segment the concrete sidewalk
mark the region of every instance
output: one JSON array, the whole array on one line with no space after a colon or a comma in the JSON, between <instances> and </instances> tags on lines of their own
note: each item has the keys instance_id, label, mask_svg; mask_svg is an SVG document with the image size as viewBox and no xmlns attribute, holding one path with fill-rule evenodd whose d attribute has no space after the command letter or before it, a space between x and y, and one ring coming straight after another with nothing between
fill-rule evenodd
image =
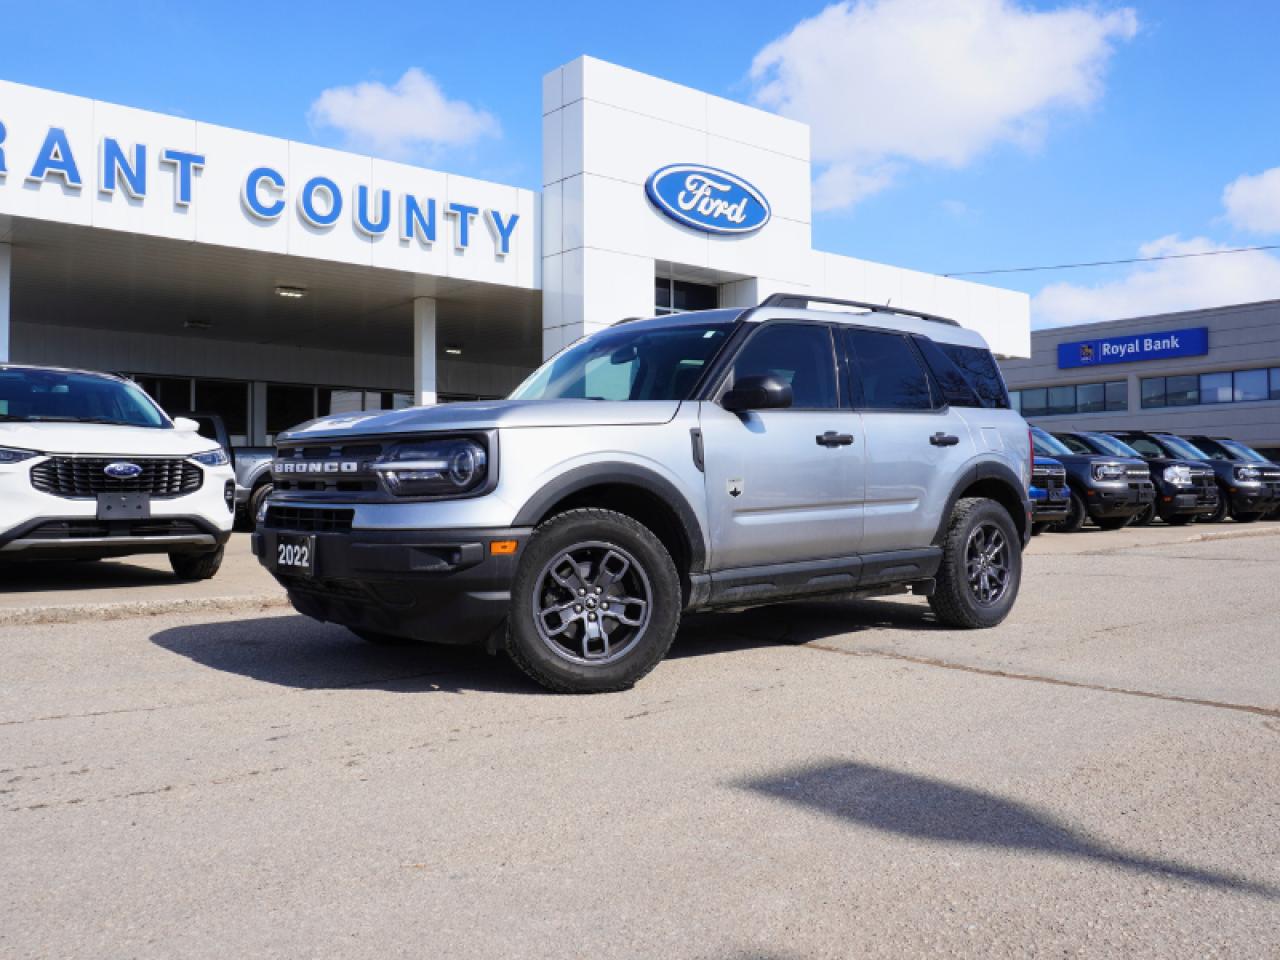
<instances>
[{"instance_id":1,"label":"concrete sidewalk","mask_svg":"<svg viewBox=\"0 0 1280 960\"><path fill-rule=\"evenodd\" d=\"M96 562L29 562L0 567L0 626L106 620L194 611L246 613L289 606L284 592L252 556L248 534L236 533L228 544L226 557L218 575L212 580L193 583L175 580L165 555L143 556ZM1108 532L1089 527L1077 534L1046 534L1036 537L1028 549L1028 563L1034 563L1037 556L1063 556L1120 552L1177 544L1280 534L1280 522L1229 523L1172 527L1161 524Z\"/></svg>"},{"instance_id":2,"label":"concrete sidewalk","mask_svg":"<svg viewBox=\"0 0 1280 960\"><path fill-rule=\"evenodd\" d=\"M175 579L166 555L146 555L91 562L51 561L27 561L0 566L0 625L42 624L114 619L198 610L214 612L247 612L288 606L284 592L251 554L249 535L236 532L227 545L225 558L218 575L209 581L185 582Z\"/></svg>"}]
</instances>

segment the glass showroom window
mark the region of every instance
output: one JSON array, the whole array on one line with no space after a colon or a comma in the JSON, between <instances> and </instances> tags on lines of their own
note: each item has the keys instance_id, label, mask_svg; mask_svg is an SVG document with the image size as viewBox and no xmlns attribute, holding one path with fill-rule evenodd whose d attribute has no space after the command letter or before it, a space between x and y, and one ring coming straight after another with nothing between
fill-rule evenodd
<instances>
[{"instance_id":1,"label":"glass showroom window","mask_svg":"<svg viewBox=\"0 0 1280 960\"><path fill-rule=\"evenodd\" d=\"M272 443L276 435L315 417L315 388L308 386L277 384L268 384L266 390L266 418L267 442Z\"/></svg>"},{"instance_id":2,"label":"glass showroom window","mask_svg":"<svg viewBox=\"0 0 1280 960\"><path fill-rule=\"evenodd\" d=\"M660 316L695 310L713 309L718 306L718 286L700 284L659 277L655 281L655 313Z\"/></svg>"},{"instance_id":3,"label":"glass showroom window","mask_svg":"<svg viewBox=\"0 0 1280 960\"><path fill-rule=\"evenodd\" d=\"M242 381L203 380L198 378L194 383L194 411L216 414L223 418L232 446L246 445L249 441L250 383Z\"/></svg>"}]
</instances>

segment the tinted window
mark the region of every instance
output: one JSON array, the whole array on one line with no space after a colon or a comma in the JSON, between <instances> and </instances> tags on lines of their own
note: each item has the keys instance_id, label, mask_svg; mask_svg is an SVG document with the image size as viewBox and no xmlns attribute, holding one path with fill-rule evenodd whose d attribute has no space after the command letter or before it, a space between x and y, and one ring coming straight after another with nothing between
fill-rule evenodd
<instances>
[{"instance_id":1,"label":"tinted window","mask_svg":"<svg viewBox=\"0 0 1280 960\"><path fill-rule=\"evenodd\" d=\"M1207 454L1210 459L1217 460L1228 461L1234 459L1226 450L1223 446L1209 438L1200 437L1193 438L1197 448Z\"/></svg>"},{"instance_id":2,"label":"tinted window","mask_svg":"<svg viewBox=\"0 0 1280 960\"><path fill-rule=\"evenodd\" d=\"M1112 381L1105 384L1106 411L1126 411L1128 407L1128 381Z\"/></svg>"},{"instance_id":3,"label":"tinted window","mask_svg":"<svg viewBox=\"0 0 1280 960\"><path fill-rule=\"evenodd\" d=\"M1163 407L1165 403L1165 377L1142 379L1141 384L1141 404L1143 408Z\"/></svg>"},{"instance_id":4,"label":"tinted window","mask_svg":"<svg viewBox=\"0 0 1280 960\"><path fill-rule=\"evenodd\" d=\"M1270 399L1280 399L1280 368L1271 368L1270 373Z\"/></svg>"},{"instance_id":5,"label":"tinted window","mask_svg":"<svg viewBox=\"0 0 1280 960\"><path fill-rule=\"evenodd\" d=\"M1105 389L1103 383L1077 385L1076 392L1077 408L1079 412L1102 412L1105 408Z\"/></svg>"},{"instance_id":6,"label":"tinted window","mask_svg":"<svg viewBox=\"0 0 1280 960\"><path fill-rule=\"evenodd\" d=\"M1200 402L1200 385L1198 379L1195 375L1166 377L1166 405L1171 406L1183 406L1194 405ZM1230 374L1226 375L1228 387L1228 399L1229 395Z\"/></svg>"},{"instance_id":7,"label":"tinted window","mask_svg":"<svg viewBox=\"0 0 1280 960\"><path fill-rule=\"evenodd\" d=\"M0 421L37 422L41 421L96 422L158 428L170 426L160 411L135 383L89 374L37 369L11 368L0 371Z\"/></svg>"},{"instance_id":8,"label":"tinted window","mask_svg":"<svg viewBox=\"0 0 1280 960\"><path fill-rule=\"evenodd\" d=\"M1079 439L1069 434L1060 434L1055 436L1071 453L1082 454L1088 455L1094 452L1089 446Z\"/></svg>"},{"instance_id":9,"label":"tinted window","mask_svg":"<svg viewBox=\"0 0 1280 960\"><path fill-rule=\"evenodd\" d=\"M1117 438L1126 443L1144 457L1149 458L1163 458L1167 455L1154 440L1144 437L1122 435Z\"/></svg>"},{"instance_id":10,"label":"tinted window","mask_svg":"<svg viewBox=\"0 0 1280 960\"><path fill-rule=\"evenodd\" d=\"M1075 386L1061 386L1048 388L1048 413L1053 414L1069 414L1075 412Z\"/></svg>"},{"instance_id":11,"label":"tinted window","mask_svg":"<svg viewBox=\"0 0 1280 960\"><path fill-rule=\"evenodd\" d=\"M903 335L849 328L846 332L851 349L854 377L859 389L862 405L870 409L931 410L933 404L927 377L912 343Z\"/></svg>"},{"instance_id":12,"label":"tinted window","mask_svg":"<svg viewBox=\"0 0 1280 960\"><path fill-rule=\"evenodd\" d=\"M944 400L947 404L959 406L976 407L984 405L965 375L942 350L940 345L925 337L916 337L915 341L932 373Z\"/></svg>"},{"instance_id":13,"label":"tinted window","mask_svg":"<svg viewBox=\"0 0 1280 960\"><path fill-rule=\"evenodd\" d=\"M839 407L839 396L836 384L835 361L830 330L826 326L772 323L766 325L752 336L734 361L730 385L744 377L772 375L789 384L793 392L793 409L823 409Z\"/></svg>"},{"instance_id":14,"label":"tinted window","mask_svg":"<svg viewBox=\"0 0 1280 960\"><path fill-rule=\"evenodd\" d=\"M1238 402L1266 400L1269 396L1268 373L1266 369L1235 372L1234 377L1234 399Z\"/></svg>"},{"instance_id":15,"label":"tinted window","mask_svg":"<svg viewBox=\"0 0 1280 960\"><path fill-rule=\"evenodd\" d=\"M266 432L273 435L280 433L311 419L315 416L315 400L314 391L311 387L273 384L268 384L266 392ZM331 412L326 409L323 413Z\"/></svg>"},{"instance_id":16,"label":"tinted window","mask_svg":"<svg viewBox=\"0 0 1280 960\"><path fill-rule=\"evenodd\" d=\"M964 374L982 402L983 406L995 408L1008 408L1009 404L1006 387L998 367L991 353L984 349L939 342L938 347Z\"/></svg>"},{"instance_id":17,"label":"tinted window","mask_svg":"<svg viewBox=\"0 0 1280 960\"><path fill-rule=\"evenodd\" d=\"M1022 391L1022 413L1024 417L1031 418L1047 414L1047 390L1043 388L1033 388Z\"/></svg>"},{"instance_id":18,"label":"tinted window","mask_svg":"<svg viewBox=\"0 0 1280 960\"><path fill-rule=\"evenodd\" d=\"M1228 373L1200 374L1199 383L1200 402L1208 404L1213 403L1230 403L1233 397L1232 375ZM1195 379L1191 378L1168 378L1172 381L1176 379Z\"/></svg>"},{"instance_id":19,"label":"tinted window","mask_svg":"<svg viewBox=\"0 0 1280 960\"><path fill-rule=\"evenodd\" d=\"M221 415L233 446L247 443L249 427L249 386L246 382L205 380L195 380L195 407L196 411L213 413Z\"/></svg>"}]
</instances>

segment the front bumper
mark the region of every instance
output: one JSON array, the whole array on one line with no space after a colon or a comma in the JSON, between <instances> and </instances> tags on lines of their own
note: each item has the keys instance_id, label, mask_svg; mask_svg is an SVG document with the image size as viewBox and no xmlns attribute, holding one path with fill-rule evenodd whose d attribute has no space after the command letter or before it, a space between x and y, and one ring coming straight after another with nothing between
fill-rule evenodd
<instances>
[{"instance_id":1,"label":"front bumper","mask_svg":"<svg viewBox=\"0 0 1280 960\"><path fill-rule=\"evenodd\" d=\"M264 527L252 535L253 552L287 591L292 604L302 615L356 629L440 643L482 642L507 617L516 567L532 530L528 528L316 532ZM281 535L314 536L314 575L306 577L276 571L277 546ZM489 546L493 541L516 541L514 554L494 555Z\"/></svg>"},{"instance_id":2,"label":"front bumper","mask_svg":"<svg viewBox=\"0 0 1280 960\"><path fill-rule=\"evenodd\" d=\"M1221 495L1228 496L1231 513L1268 513L1280 503L1280 483L1264 483L1255 484L1238 484L1223 491Z\"/></svg>"},{"instance_id":3,"label":"front bumper","mask_svg":"<svg viewBox=\"0 0 1280 960\"><path fill-rule=\"evenodd\" d=\"M1052 522L1063 519L1068 513L1070 506L1070 495L1068 487L1063 487L1046 489L1036 488L1031 489L1032 520L1036 523Z\"/></svg>"},{"instance_id":4,"label":"front bumper","mask_svg":"<svg viewBox=\"0 0 1280 960\"><path fill-rule=\"evenodd\" d=\"M1085 504L1089 516L1094 519L1108 519L1135 515L1153 503L1156 497L1154 484L1149 481L1141 481L1114 485L1097 485L1086 490Z\"/></svg>"},{"instance_id":5,"label":"front bumper","mask_svg":"<svg viewBox=\"0 0 1280 960\"><path fill-rule=\"evenodd\" d=\"M1215 484L1190 488L1172 488L1158 496L1156 503L1157 513L1163 519L1173 516L1198 516L1211 515L1218 509L1221 497Z\"/></svg>"}]
</instances>

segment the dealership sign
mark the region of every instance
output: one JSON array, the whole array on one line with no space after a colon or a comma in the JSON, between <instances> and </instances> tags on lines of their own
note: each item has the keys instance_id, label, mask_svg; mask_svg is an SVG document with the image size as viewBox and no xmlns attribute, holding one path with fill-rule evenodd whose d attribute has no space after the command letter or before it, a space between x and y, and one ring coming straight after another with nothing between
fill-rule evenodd
<instances>
[{"instance_id":1,"label":"dealership sign","mask_svg":"<svg viewBox=\"0 0 1280 960\"><path fill-rule=\"evenodd\" d=\"M712 167L694 164L672 164L659 169L648 178L645 185L646 194L654 206L667 217L688 227L713 234L744 235L760 230L771 219L771 207L762 193L746 180L732 173Z\"/></svg>"},{"instance_id":2,"label":"dealership sign","mask_svg":"<svg viewBox=\"0 0 1280 960\"><path fill-rule=\"evenodd\" d=\"M1058 344L1058 369L1064 369L1107 364L1137 362L1204 355L1208 353L1208 328L1203 327L1169 331L1146 333Z\"/></svg>"}]
</instances>

